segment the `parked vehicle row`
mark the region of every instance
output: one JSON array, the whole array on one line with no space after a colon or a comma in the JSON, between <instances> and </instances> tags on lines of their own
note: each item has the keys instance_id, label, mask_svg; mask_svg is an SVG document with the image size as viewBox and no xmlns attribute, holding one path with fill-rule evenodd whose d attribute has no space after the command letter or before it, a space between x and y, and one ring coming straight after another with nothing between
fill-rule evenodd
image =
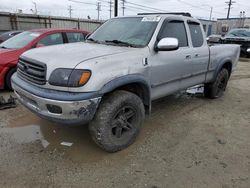
<instances>
[{"instance_id":1,"label":"parked vehicle row","mask_svg":"<svg viewBox=\"0 0 250 188\"><path fill-rule=\"evenodd\" d=\"M84 44L79 43L75 44L61 45L27 51L20 57L17 71L12 78L12 84L19 101L27 108L40 117L51 121L69 125L89 123L89 128L92 138L97 145L108 152L114 152L124 149L134 142L142 126L145 114L151 110L152 101L199 84L204 84L206 97L214 99L222 96L226 88L228 81L238 62L240 51L240 46L231 44L208 46L201 23L190 16L177 15L173 14L143 14L136 16L116 18L110 19L89 36Z\"/></svg>"},{"instance_id":2,"label":"parked vehicle row","mask_svg":"<svg viewBox=\"0 0 250 188\"><path fill-rule=\"evenodd\" d=\"M71 43L84 41L89 32L81 30L71 29L34 29L36 30L25 31L11 38L0 44L0 89L6 88L11 89L11 83L10 79L13 74L16 70L17 63L19 58L21 54L31 49L47 46Z\"/></svg>"}]
</instances>

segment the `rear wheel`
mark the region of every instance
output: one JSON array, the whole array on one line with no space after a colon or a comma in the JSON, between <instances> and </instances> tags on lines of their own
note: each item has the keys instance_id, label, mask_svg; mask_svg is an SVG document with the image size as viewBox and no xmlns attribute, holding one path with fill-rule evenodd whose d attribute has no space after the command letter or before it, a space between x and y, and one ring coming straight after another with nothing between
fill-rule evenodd
<instances>
[{"instance_id":1,"label":"rear wheel","mask_svg":"<svg viewBox=\"0 0 250 188\"><path fill-rule=\"evenodd\" d=\"M103 149L108 152L116 152L120 150L124 149L134 142L139 133L141 127L145 116L145 111L144 106L141 99L136 95L132 93L125 91L119 90L112 93L105 97L101 103L93 121L90 123L89 128L91 136L97 145Z\"/></svg>"},{"instance_id":2,"label":"rear wheel","mask_svg":"<svg viewBox=\"0 0 250 188\"><path fill-rule=\"evenodd\" d=\"M223 68L219 73L217 76L216 80L213 83L205 84L204 93L205 97L213 99L221 97L226 89L229 77L229 74L227 69Z\"/></svg>"},{"instance_id":3,"label":"rear wheel","mask_svg":"<svg viewBox=\"0 0 250 188\"><path fill-rule=\"evenodd\" d=\"M12 90L11 79L12 75L16 72L16 68L11 68L7 74L6 73L5 81L6 87L8 90Z\"/></svg>"}]
</instances>

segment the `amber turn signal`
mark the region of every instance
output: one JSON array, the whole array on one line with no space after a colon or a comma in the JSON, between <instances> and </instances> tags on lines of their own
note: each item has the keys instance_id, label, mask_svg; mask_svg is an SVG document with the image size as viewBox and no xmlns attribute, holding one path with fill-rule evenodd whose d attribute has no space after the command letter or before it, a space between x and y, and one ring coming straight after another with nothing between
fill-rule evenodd
<instances>
[{"instance_id":1,"label":"amber turn signal","mask_svg":"<svg viewBox=\"0 0 250 188\"><path fill-rule=\"evenodd\" d=\"M79 81L79 85L82 86L87 83L91 75L91 72L89 71L84 71L81 76Z\"/></svg>"}]
</instances>

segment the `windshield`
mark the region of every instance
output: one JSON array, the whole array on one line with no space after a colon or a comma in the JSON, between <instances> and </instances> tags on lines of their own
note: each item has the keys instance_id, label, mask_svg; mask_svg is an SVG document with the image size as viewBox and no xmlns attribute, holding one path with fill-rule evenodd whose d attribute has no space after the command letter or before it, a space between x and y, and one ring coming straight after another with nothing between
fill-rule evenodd
<instances>
[{"instance_id":1,"label":"windshield","mask_svg":"<svg viewBox=\"0 0 250 188\"><path fill-rule=\"evenodd\" d=\"M23 48L25 46L40 35L40 33L36 32L31 32L28 31L24 32L13 37L2 43L1 42L0 48L12 49L16 49Z\"/></svg>"},{"instance_id":2,"label":"windshield","mask_svg":"<svg viewBox=\"0 0 250 188\"><path fill-rule=\"evenodd\" d=\"M124 46L123 45L127 46L136 47L142 47L147 46L153 34L160 19L160 17L131 17L129 18L122 18L112 19L108 21L93 33L88 39L90 41L101 43Z\"/></svg>"},{"instance_id":3,"label":"windshield","mask_svg":"<svg viewBox=\"0 0 250 188\"><path fill-rule=\"evenodd\" d=\"M230 36L243 37L250 37L250 30L244 30L240 29L242 30L234 30L230 31L227 35L226 33L226 36Z\"/></svg>"}]
</instances>

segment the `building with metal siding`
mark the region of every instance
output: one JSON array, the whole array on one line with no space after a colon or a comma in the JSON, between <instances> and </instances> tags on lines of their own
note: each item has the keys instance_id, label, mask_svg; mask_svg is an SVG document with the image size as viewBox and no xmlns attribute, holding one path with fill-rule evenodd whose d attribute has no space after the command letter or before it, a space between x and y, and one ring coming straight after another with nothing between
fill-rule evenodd
<instances>
[{"instance_id":1,"label":"building with metal siding","mask_svg":"<svg viewBox=\"0 0 250 188\"><path fill-rule=\"evenodd\" d=\"M78 19L62 17L50 16L45 16L29 14L15 14L4 12L0 12L0 32L3 32L11 30L27 30L41 28L74 28L86 30L92 32L104 22L102 21L94 20L82 19Z\"/></svg>"},{"instance_id":2,"label":"building with metal siding","mask_svg":"<svg viewBox=\"0 0 250 188\"><path fill-rule=\"evenodd\" d=\"M230 30L234 28L250 28L250 17L246 17L244 18L228 18L230 19L222 18L217 20L217 33L220 34L224 34L228 32Z\"/></svg>"},{"instance_id":3,"label":"building with metal siding","mask_svg":"<svg viewBox=\"0 0 250 188\"><path fill-rule=\"evenodd\" d=\"M217 29L216 24L218 22L211 20L199 19L202 24L204 31L206 34L206 36L213 35L211 34L215 34L217 33Z\"/></svg>"}]
</instances>

